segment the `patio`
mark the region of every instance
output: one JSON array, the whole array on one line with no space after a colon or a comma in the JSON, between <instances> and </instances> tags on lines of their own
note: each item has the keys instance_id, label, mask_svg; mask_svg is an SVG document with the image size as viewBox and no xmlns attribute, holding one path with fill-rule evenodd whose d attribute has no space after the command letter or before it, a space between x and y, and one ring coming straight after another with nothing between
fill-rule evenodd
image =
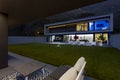
<instances>
[{"instance_id":1,"label":"patio","mask_svg":"<svg viewBox=\"0 0 120 80\"><path fill-rule=\"evenodd\" d=\"M11 53L13 52L8 52L8 67L0 70L0 80L37 80L35 79L40 80L42 80L49 75L51 74L49 73L55 74L53 73L51 72L53 72L58 69L56 68L58 67L48 64L38 61L34 60L30 58L25 57L17 54ZM87 77L85 77L84 80L93 80L93 78ZM63 67L65 68L64 65ZM56 75L52 75L54 76ZM67 68L66 69L67 71Z\"/></svg>"},{"instance_id":2,"label":"patio","mask_svg":"<svg viewBox=\"0 0 120 80\"><path fill-rule=\"evenodd\" d=\"M10 80L24 80L24 79L26 80L33 79L31 80L40 79L40 80L47 76L57 68L57 67L47 64L34 60L30 58L25 57L9 52L8 53L8 67L0 70L0 80L7 80L5 79Z\"/></svg>"}]
</instances>

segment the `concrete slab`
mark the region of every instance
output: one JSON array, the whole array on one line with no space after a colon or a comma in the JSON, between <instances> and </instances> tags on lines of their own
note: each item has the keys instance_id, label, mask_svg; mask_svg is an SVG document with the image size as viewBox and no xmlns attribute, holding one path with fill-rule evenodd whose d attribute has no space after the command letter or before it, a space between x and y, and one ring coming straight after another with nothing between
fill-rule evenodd
<instances>
[{"instance_id":1,"label":"concrete slab","mask_svg":"<svg viewBox=\"0 0 120 80\"><path fill-rule=\"evenodd\" d=\"M11 53L13 52L8 52L8 65L14 68L23 64L33 61L33 59L28 58L17 54Z\"/></svg>"},{"instance_id":2,"label":"concrete slab","mask_svg":"<svg viewBox=\"0 0 120 80\"><path fill-rule=\"evenodd\" d=\"M24 71L22 72L26 71L24 72L28 71L27 75L32 72L28 72L30 71L26 69L29 67L31 67L28 69L32 70L33 68L33 72L34 71L40 68L41 63L42 64L47 65L45 67L50 73L56 70L57 68L57 67L52 65L41 62L30 58L19 55L11 52L8 52L8 67L3 69L0 69L0 79L1 80L2 77L5 76L9 75L10 74L15 72L19 72ZM84 80L95 80L93 78L85 76ZM29 65L34 65L32 67ZM25 68L21 68L21 66L23 67Z\"/></svg>"},{"instance_id":3,"label":"concrete slab","mask_svg":"<svg viewBox=\"0 0 120 80\"><path fill-rule=\"evenodd\" d=\"M8 52L8 65L14 68L18 67L18 66L28 63L36 61L35 62L38 60L36 60L26 57L22 56L11 52ZM48 71L54 71L57 67L49 64L38 61L39 62L39 64L45 64L46 65L45 68L48 69L50 70Z\"/></svg>"},{"instance_id":4,"label":"concrete slab","mask_svg":"<svg viewBox=\"0 0 120 80\"><path fill-rule=\"evenodd\" d=\"M19 66L14 68L16 69L15 70L19 72L24 76L27 76L36 71L40 69L41 69L46 66L46 64L42 64L37 61L33 61Z\"/></svg>"},{"instance_id":5,"label":"concrete slab","mask_svg":"<svg viewBox=\"0 0 120 80\"><path fill-rule=\"evenodd\" d=\"M41 62L30 58L19 55L11 52L8 52L8 67L3 69L0 69L0 80L1 80L2 77L9 75L15 72L24 73L26 73L23 75L27 75L35 71L36 70L40 69L40 68L45 66L46 69L50 71L48 72L54 72L52 71L56 70L57 67L52 65Z\"/></svg>"}]
</instances>

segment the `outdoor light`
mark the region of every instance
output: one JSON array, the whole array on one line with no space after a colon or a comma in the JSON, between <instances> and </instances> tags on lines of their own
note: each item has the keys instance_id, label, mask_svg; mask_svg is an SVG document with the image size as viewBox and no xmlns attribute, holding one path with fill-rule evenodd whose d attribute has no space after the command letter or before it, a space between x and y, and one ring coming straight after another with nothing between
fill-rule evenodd
<instances>
[{"instance_id":1,"label":"outdoor light","mask_svg":"<svg viewBox=\"0 0 120 80\"><path fill-rule=\"evenodd\" d=\"M37 32L38 36L40 32Z\"/></svg>"}]
</instances>

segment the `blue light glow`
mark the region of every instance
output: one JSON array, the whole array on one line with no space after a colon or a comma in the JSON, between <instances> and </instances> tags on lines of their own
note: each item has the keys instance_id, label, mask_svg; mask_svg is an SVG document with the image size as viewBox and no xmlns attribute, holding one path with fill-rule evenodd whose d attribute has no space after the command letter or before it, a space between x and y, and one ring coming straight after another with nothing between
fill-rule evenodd
<instances>
[{"instance_id":1,"label":"blue light glow","mask_svg":"<svg viewBox=\"0 0 120 80\"><path fill-rule=\"evenodd\" d=\"M107 20L101 20L99 21L95 21L95 30L97 31L101 30L105 30L109 29L109 21Z\"/></svg>"},{"instance_id":2,"label":"blue light glow","mask_svg":"<svg viewBox=\"0 0 120 80\"><path fill-rule=\"evenodd\" d=\"M94 31L94 22L89 22L89 31Z\"/></svg>"}]
</instances>

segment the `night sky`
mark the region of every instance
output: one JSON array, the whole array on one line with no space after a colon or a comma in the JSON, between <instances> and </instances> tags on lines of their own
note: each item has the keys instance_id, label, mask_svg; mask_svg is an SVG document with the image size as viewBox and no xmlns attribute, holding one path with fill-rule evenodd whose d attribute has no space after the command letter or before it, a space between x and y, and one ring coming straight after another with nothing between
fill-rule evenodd
<instances>
[{"instance_id":1,"label":"night sky","mask_svg":"<svg viewBox=\"0 0 120 80\"><path fill-rule=\"evenodd\" d=\"M89 5L97 2L104 1L102 0L0 0L0 12L4 12L8 14L8 25L24 24L25 23L30 22L34 20L50 16L60 13L71 10L79 8L83 6Z\"/></svg>"}]
</instances>

